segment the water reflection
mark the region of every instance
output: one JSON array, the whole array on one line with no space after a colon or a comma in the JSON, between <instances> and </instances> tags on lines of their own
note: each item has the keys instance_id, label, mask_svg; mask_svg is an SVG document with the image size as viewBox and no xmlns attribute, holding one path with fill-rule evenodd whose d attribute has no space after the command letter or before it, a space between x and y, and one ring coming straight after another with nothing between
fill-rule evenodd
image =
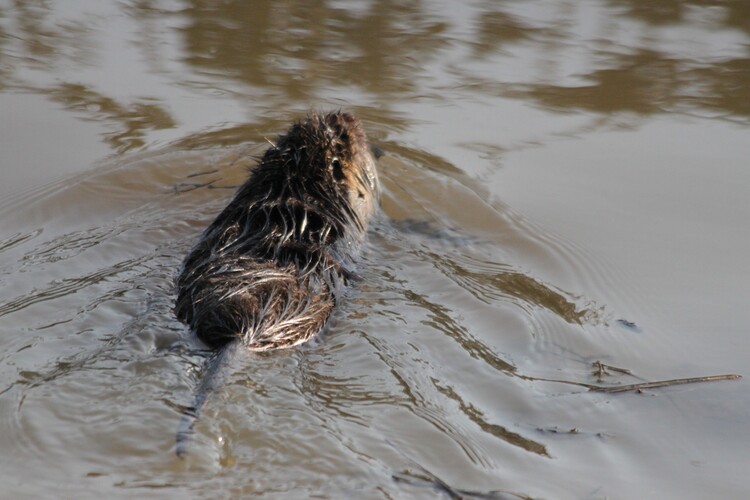
<instances>
[{"instance_id":1,"label":"water reflection","mask_svg":"<svg viewBox=\"0 0 750 500\"><path fill-rule=\"evenodd\" d=\"M645 2L637 0L609 0L612 6L623 9L621 13L654 25L675 24L687 21L691 10L697 8L710 8L719 13L716 17L726 28L738 28L750 33L750 3L744 0L662 0L654 2Z\"/></svg>"},{"instance_id":2,"label":"water reflection","mask_svg":"<svg viewBox=\"0 0 750 500\"><path fill-rule=\"evenodd\" d=\"M405 4L386 0L374 1L363 7L322 1L288 4L266 1L249 3L239 0L220 3L194 0L183 13L188 19L187 26L181 29L184 39L187 62L203 71L208 70L223 77L229 75L249 85L264 87L273 86L289 99L309 99L321 85L357 86L376 94L411 91L416 86L413 77L424 62L438 52L443 43L440 35L447 29L444 22L433 20L423 4L417 3Z\"/></svg>"},{"instance_id":3,"label":"water reflection","mask_svg":"<svg viewBox=\"0 0 750 500\"><path fill-rule=\"evenodd\" d=\"M500 358L492 349L469 332L466 327L455 320L453 312L445 306L429 300L426 296L404 289L403 294L410 304L424 310L428 317L423 323L428 326L447 335L459 344L463 352L474 358L484 361L488 365L501 372L511 374L516 371L516 367Z\"/></svg>"},{"instance_id":4,"label":"water reflection","mask_svg":"<svg viewBox=\"0 0 750 500\"><path fill-rule=\"evenodd\" d=\"M175 122L166 109L157 103L144 101L137 102L127 105L118 102L114 99L103 95L81 84L64 83L55 88L50 88L45 90L53 100L60 102L68 109L80 113L88 119L111 124L118 129L114 132L104 134L105 141L115 149L121 152L145 145L144 138L148 131L167 129L175 126Z\"/></svg>"},{"instance_id":5,"label":"water reflection","mask_svg":"<svg viewBox=\"0 0 750 500\"><path fill-rule=\"evenodd\" d=\"M715 112L721 116L750 118L750 86L744 85L750 78L750 58L731 59L706 65L671 57L664 53L646 49L630 54L610 53L609 61L613 68L595 70L583 76L590 84L575 86L544 84L521 85L504 93L508 96L533 100L548 108L560 110L580 110L609 114L621 112L631 112L641 114L654 114L701 108Z\"/></svg>"},{"instance_id":6,"label":"water reflection","mask_svg":"<svg viewBox=\"0 0 750 500\"><path fill-rule=\"evenodd\" d=\"M549 457L549 454L546 448L542 443L526 438L515 432L510 431L504 427L487 421L483 413L473 405L464 401L462 397L452 388L448 386L441 386L435 381L435 387L438 391L458 404L461 411L466 416L483 431L497 438L536 454Z\"/></svg>"},{"instance_id":7,"label":"water reflection","mask_svg":"<svg viewBox=\"0 0 750 500\"><path fill-rule=\"evenodd\" d=\"M595 319L596 315L595 311L579 307L569 299L570 295L556 290L534 278L494 262L481 261L467 256L457 255L440 255L430 252L424 252L423 256L433 262L435 266L462 287L483 302L488 303L505 299L512 299L526 310L534 306L547 309L568 323L580 325L585 321Z\"/></svg>"},{"instance_id":8,"label":"water reflection","mask_svg":"<svg viewBox=\"0 0 750 500\"><path fill-rule=\"evenodd\" d=\"M505 44L525 40L538 33L542 34L543 30L532 26L522 21L519 17L502 10L502 4L495 2L488 2L487 10L479 12L476 17L475 26L476 32L473 44L475 56L481 57L493 54L502 49ZM492 10L493 6L498 10Z\"/></svg>"},{"instance_id":9,"label":"water reflection","mask_svg":"<svg viewBox=\"0 0 750 500\"><path fill-rule=\"evenodd\" d=\"M598 40L588 40L559 20L547 17L547 9L529 8L521 12L511 3L488 2L472 7L467 22L439 6L418 2L405 5L387 0L350 4L323 1L283 5L268 1L259 2L190 0L182 9L167 9L158 2L143 1L117 5L117 13L138 24L132 43L151 67L179 86L195 80L232 80L236 93L253 95L253 89L267 89L268 105L308 106L323 92L356 88L398 110L398 100L440 91L428 75L438 71L459 78L458 85L481 82L472 91L530 101L555 110L580 110L608 114L627 112L646 114L703 109L724 117L750 118L750 59L746 56L686 55L664 30L652 29L644 39L633 39L627 50L615 50ZM105 134L105 141L120 152L147 144L151 132L179 126L163 96L137 100L108 94L91 72L80 81L49 82L59 71L72 76L78 68L86 71L111 55L100 51L100 41L107 38L107 25L93 14L82 12L79 20L59 16L60 5L16 2L2 11L8 21L0 29L0 89L9 87L42 94L59 101L78 116L104 122L117 131ZM667 25L734 32L750 34L750 4L740 0L718 3L705 0L650 2L611 0L610 4L633 23L659 27ZM527 77L512 84L489 73L479 77L469 68L471 59L490 60L501 67L519 56L509 45L521 44L531 62L547 60L550 47L564 61L567 46L584 55L587 68L574 74L588 83L573 85L564 83L568 76L555 64L547 65L545 78ZM593 24L605 32L614 29L608 9L589 9ZM164 44L176 45L185 66L173 72L174 54L158 50ZM582 7L562 10L562 18L573 18ZM389 112L389 121L397 125L405 118ZM711 8L711 22L703 21L701 14ZM461 53L465 46L467 59L443 56Z\"/></svg>"},{"instance_id":10,"label":"water reflection","mask_svg":"<svg viewBox=\"0 0 750 500\"><path fill-rule=\"evenodd\" d=\"M628 111L646 114L658 112L674 102L677 85L675 81L677 64L654 51L643 51L636 54L620 56L612 54L617 67L613 69L597 70L585 76L593 84L573 87L554 85L530 85L527 91L519 93L524 97L533 99L549 107L556 108L575 108L604 113Z\"/></svg>"}]
</instances>

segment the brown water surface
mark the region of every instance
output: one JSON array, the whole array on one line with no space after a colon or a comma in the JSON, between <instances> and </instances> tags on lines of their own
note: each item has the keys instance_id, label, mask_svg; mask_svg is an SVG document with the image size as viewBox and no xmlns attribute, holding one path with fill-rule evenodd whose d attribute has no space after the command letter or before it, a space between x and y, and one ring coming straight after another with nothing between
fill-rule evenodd
<instances>
[{"instance_id":1,"label":"brown water surface","mask_svg":"<svg viewBox=\"0 0 750 500\"><path fill-rule=\"evenodd\" d=\"M0 486L4 497L238 497L431 498L450 489L513 498L744 498L750 490L750 307L750 168L750 4L744 0L529 2L279 2L147 0L88 2L0 1L0 445ZM266 144L311 109L349 109L361 117L373 141L386 152L379 165L384 187L381 213L373 224L360 272L363 277L322 339L300 349L245 357L199 421L193 451L185 462L173 456L176 425L198 382L202 345L173 317L173 281L183 257L207 223L222 208ZM589 393L582 387L538 379L611 385L724 373L742 373L746 379L615 394ZM591 372L595 360L632 371L599 377Z\"/></svg>"}]
</instances>

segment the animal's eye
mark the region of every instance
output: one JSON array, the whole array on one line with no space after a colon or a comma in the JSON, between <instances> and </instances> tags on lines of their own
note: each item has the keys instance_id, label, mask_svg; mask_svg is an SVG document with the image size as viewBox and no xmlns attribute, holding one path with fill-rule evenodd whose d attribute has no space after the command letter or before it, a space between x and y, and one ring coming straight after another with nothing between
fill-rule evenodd
<instances>
[{"instance_id":1,"label":"animal's eye","mask_svg":"<svg viewBox=\"0 0 750 500\"><path fill-rule=\"evenodd\" d=\"M335 156L331 161L331 165L334 177L338 180L343 180L344 176L341 163L339 159Z\"/></svg>"}]
</instances>

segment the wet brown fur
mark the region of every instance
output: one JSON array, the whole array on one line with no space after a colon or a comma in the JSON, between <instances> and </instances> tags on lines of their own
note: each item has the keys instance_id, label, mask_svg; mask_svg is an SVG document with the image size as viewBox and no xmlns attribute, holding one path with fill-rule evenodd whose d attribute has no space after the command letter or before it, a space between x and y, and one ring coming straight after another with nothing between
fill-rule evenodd
<instances>
[{"instance_id":1,"label":"wet brown fur","mask_svg":"<svg viewBox=\"0 0 750 500\"><path fill-rule=\"evenodd\" d=\"M186 259L177 283L178 294L175 310L178 318L190 326L205 344L218 347L238 338L247 349L259 351L293 346L307 341L324 327L332 312L339 293L351 276L351 266L364 236L366 226L377 205L378 183L374 161L361 123L349 113L312 114L305 121L295 124L269 149L235 197L206 230Z\"/></svg>"}]
</instances>

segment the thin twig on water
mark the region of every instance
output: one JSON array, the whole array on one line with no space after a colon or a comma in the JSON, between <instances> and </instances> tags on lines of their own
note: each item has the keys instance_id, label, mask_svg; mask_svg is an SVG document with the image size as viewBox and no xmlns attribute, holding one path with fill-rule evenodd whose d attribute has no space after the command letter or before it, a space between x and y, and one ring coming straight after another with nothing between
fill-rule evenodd
<instances>
[{"instance_id":1,"label":"thin twig on water","mask_svg":"<svg viewBox=\"0 0 750 500\"><path fill-rule=\"evenodd\" d=\"M578 386L587 388L591 392L616 393L665 387L669 386L687 384L705 382L728 380L739 380L743 376L736 374L721 375L687 378L631 384L615 386L605 386L565 380L542 378L527 376L520 377L527 380L551 382Z\"/></svg>"},{"instance_id":2,"label":"thin twig on water","mask_svg":"<svg viewBox=\"0 0 750 500\"><path fill-rule=\"evenodd\" d=\"M633 390L651 389L676 385L725 380L737 380L743 378L739 375L735 374L729 374L725 375L721 375L676 379L632 384L617 386L602 386L590 385L589 390L593 392L601 392L612 393L625 392Z\"/></svg>"}]
</instances>

